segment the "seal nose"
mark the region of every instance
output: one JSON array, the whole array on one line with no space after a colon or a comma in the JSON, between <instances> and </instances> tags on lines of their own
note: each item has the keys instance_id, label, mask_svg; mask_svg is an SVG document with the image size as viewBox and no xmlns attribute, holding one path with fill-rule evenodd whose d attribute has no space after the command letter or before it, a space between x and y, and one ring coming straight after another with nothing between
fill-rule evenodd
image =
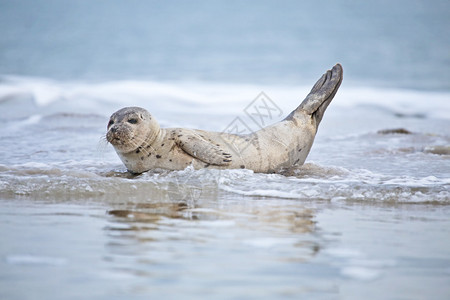
<instances>
[{"instance_id":1,"label":"seal nose","mask_svg":"<svg viewBox=\"0 0 450 300\"><path fill-rule=\"evenodd\" d=\"M110 130L112 133L116 133L117 129L115 126L113 127L111 127Z\"/></svg>"}]
</instances>

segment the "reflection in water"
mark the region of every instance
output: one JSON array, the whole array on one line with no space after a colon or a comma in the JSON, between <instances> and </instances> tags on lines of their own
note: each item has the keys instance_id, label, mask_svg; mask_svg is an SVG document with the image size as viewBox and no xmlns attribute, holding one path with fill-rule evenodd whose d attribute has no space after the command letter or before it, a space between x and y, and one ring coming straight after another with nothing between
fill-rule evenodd
<instances>
[{"instance_id":1,"label":"reflection in water","mask_svg":"<svg viewBox=\"0 0 450 300\"><path fill-rule=\"evenodd\" d=\"M106 248L109 255L103 259L111 263L114 273L120 271L133 276L146 277L157 282L161 280L174 280L187 283L192 274L197 274L197 280L201 280L206 287L212 281L234 280L237 275L247 281L256 274L271 277L276 275L278 281L287 276L292 279L301 268L296 269L296 264L308 261L318 253L320 241L315 230L314 211L303 207L294 201L285 200L247 199L241 198L233 200L216 200L212 201L203 198L193 201L150 202L127 203L107 211L110 216L108 225L105 229L108 237ZM227 271L217 272L222 269Z\"/></svg>"}]
</instances>

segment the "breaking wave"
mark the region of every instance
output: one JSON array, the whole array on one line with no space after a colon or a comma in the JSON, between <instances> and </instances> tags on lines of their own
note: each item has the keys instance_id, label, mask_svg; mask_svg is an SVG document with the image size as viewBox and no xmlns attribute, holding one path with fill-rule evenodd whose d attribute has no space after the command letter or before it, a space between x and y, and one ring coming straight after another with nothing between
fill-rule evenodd
<instances>
[{"instance_id":1,"label":"breaking wave","mask_svg":"<svg viewBox=\"0 0 450 300\"><path fill-rule=\"evenodd\" d=\"M249 170L216 170L212 169L194 170L190 168L180 171L161 171L148 172L138 176L132 176L124 170L108 170L107 166L67 168L68 162L63 166L56 164L50 165L33 163L8 167L0 164L0 197L27 197L47 199L57 198L62 199L89 199L96 198L111 201L123 201L124 198L146 200L184 200L187 196L192 200L203 195L225 193L232 197L244 196L289 199L305 201L356 202L366 203L375 202L391 203L421 203L450 204L450 179L432 176L422 177L402 176L396 177L374 173L367 170L348 170L344 168L326 167L309 163L292 172L289 176L281 174L265 174L255 173Z\"/></svg>"}]
</instances>

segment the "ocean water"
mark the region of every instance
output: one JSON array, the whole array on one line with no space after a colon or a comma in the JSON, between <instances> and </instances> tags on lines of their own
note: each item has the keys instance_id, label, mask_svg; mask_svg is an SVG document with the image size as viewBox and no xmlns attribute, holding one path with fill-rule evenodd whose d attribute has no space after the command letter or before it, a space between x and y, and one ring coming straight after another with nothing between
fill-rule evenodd
<instances>
[{"instance_id":1,"label":"ocean water","mask_svg":"<svg viewBox=\"0 0 450 300\"><path fill-rule=\"evenodd\" d=\"M368 3L349 1L201 1L194 3L145 1L0 1L0 202L0 299L147 299L151 298L186 299L448 299L450 293L450 87L449 83L450 45L448 34L450 5L445 1L372 1ZM142 106L149 110L164 127L188 127L222 132L238 116L252 131L258 128L244 111L262 91L284 112L279 116L271 116L268 122L278 122L299 104L322 73L339 61L344 67L344 82L324 116L306 165L280 174L256 174L249 170L153 170L138 176L129 175L105 137L108 116L123 106Z\"/></svg>"}]
</instances>

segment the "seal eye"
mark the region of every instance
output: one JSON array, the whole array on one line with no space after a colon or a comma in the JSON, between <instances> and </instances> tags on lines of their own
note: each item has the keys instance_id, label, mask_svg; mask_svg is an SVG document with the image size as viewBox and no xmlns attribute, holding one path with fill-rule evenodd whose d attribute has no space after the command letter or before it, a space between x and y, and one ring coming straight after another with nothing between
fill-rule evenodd
<instances>
[{"instance_id":1,"label":"seal eye","mask_svg":"<svg viewBox=\"0 0 450 300\"><path fill-rule=\"evenodd\" d=\"M138 122L138 120L134 118L130 119L129 118L128 123L134 124L137 124Z\"/></svg>"},{"instance_id":2,"label":"seal eye","mask_svg":"<svg viewBox=\"0 0 450 300\"><path fill-rule=\"evenodd\" d=\"M114 124L114 121L112 120L110 120L108 124L108 127Z\"/></svg>"}]
</instances>

